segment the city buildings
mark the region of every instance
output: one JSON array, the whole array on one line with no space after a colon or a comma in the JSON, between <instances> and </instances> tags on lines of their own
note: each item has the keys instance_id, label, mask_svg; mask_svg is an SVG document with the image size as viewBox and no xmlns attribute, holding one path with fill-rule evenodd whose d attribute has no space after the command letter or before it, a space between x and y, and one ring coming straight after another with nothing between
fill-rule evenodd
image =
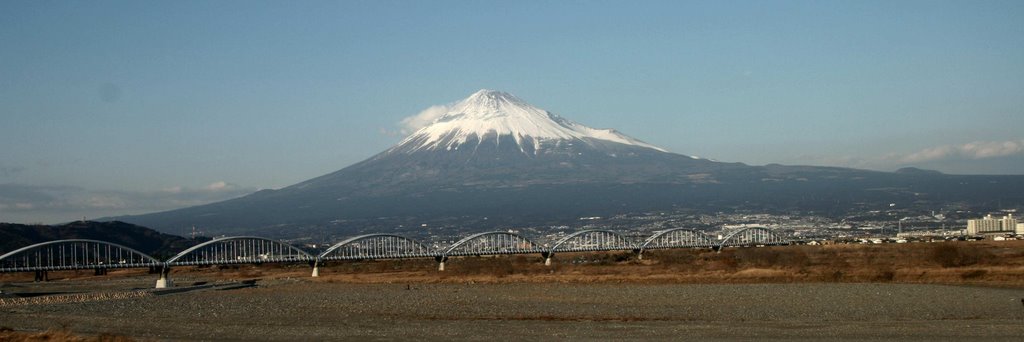
<instances>
[{"instance_id":1,"label":"city buildings","mask_svg":"<svg viewBox=\"0 0 1024 342\"><path fill-rule=\"evenodd\" d=\"M1008 214L999 220L990 215L986 215L983 219L974 219L968 220L967 231L967 235L989 235L996 234L1019 233L1024 231L1012 214Z\"/></svg>"}]
</instances>

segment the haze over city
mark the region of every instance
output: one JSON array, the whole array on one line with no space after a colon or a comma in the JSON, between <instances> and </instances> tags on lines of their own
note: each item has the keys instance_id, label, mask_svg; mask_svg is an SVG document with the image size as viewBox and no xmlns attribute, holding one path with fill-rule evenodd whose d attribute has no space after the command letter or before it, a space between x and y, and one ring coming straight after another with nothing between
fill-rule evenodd
<instances>
[{"instance_id":1,"label":"haze over city","mask_svg":"<svg viewBox=\"0 0 1024 342\"><path fill-rule=\"evenodd\" d=\"M0 115L0 221L47 223L173 209L236 197L264 188L280 188L351 165L388 148L433 118L439 108L484 88L506 91L545 109L593 128L611 128L672 152L734 163L836 166L888 171L910 166L956 174L1024 174L1024 32L1021 2L754 2L650 3L642 8L625 3L364 2L284 3L216 2L142 3L114 2L7 2L0 4Z\"/></svg>"}]
</instances>

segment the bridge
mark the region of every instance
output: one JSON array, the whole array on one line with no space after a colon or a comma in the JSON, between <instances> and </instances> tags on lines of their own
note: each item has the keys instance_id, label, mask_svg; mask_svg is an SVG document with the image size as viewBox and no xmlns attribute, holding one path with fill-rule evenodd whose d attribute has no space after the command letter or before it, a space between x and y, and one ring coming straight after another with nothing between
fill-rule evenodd
<instances>
[{"instance_id":1,"label":"bridge","mask_svg":"<svg viewBox=\"0 0 1024 342\"><path fill-rule=\"evenodd\" d=\"M719 240L693 229L680 227L657 231L642 241L612 230L594 229L573 232L548 245L542 245L518 233L497 231L473 234L444 247L432 247L412 238L391 234L367 234L344 239L316 255L282 241L254 236L239 236L218 238L195 245L163 261L126 246L98 240L74 239L50 241L23 247L0 256L0 272L35 272L37 280L46 280L48 271L93 269L99 275L110 269L127 268L147 268L160 275L155 287L160 288L173 286L169 274L172 267L215 265L279 263L307 263L312 269L312 277L319 277L319 266L328 261L390 259L433 258L437 261L439 271L443 271L448 257L523 254L540 254L545 260L545 265L550 265L555 254L600 251L634 251L642 260L644 250L680 248L710 248L720 251L725 247L786 245L792 242L790 238L764 227L748 227L734 231Z\"/></svg>"}]
</instances>

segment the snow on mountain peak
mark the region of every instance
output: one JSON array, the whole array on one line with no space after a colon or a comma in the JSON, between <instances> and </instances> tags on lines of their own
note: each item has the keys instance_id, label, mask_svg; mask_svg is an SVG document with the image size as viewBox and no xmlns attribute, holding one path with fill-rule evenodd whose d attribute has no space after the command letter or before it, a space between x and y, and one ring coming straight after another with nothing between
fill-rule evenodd
<instances>
[{"instance_id":1,"label":"snow on mountain peak","mask_svg":"<svg viewBox=\"0 0 1024 342\"><path fill-rule=\"evenodd\" d=\"M445 112L428 125L421 128L403 140L396 148L411 152L422 150L453 150L473 139L479 143L489 139L497 139L502 136L511 136L524 152L523 144L531 144L535 154L546 143L557 140L578 140L595 139L653 149L664 152L665 150L619 133L612 129L596 129L576 123L529 104L514 95L505 92L483 89L462 100L445 107Z\"/></svg>"},{"instance_id":2,"label":"snow on mountain peak","mask_svg":"<svg viewBox=\"0 0 1024 342\"><path fill-rule=\"evenodd\" d=\"M513 95L505 92L486 89L481 89L462 101L461 102L478 106L493 108L497 108L503 105L522 105L529 106L526 102Z\"/></svg>"}]
</instances>

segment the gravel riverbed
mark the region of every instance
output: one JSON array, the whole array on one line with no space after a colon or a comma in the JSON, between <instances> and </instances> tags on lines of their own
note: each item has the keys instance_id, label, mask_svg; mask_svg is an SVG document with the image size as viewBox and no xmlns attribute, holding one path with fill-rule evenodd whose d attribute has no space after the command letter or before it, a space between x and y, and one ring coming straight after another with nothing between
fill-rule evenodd
<instances>
[{"instance_id":1,"label":"gravel riverbed","mask_svg":"<svg viewBox=\"0 0 1024 342\"><path fill-rule=\"evenodd\" d=\"M56 304L18 305L0 308L0 326L23 330L40 330L65 327L82 334L115 333L144 339L169 340L379 340L404 339L431 340L514 340L537 339L636 340L659 339L740 340L804 339L824 340L1020 340L1024 333L1024 290L958 286L895 284L594 284L583 283L425 284L364 284L334 283L301 279L261 281L257 287L228 290L207 289L173 294Z\"/></svg>"}]
</instances>

